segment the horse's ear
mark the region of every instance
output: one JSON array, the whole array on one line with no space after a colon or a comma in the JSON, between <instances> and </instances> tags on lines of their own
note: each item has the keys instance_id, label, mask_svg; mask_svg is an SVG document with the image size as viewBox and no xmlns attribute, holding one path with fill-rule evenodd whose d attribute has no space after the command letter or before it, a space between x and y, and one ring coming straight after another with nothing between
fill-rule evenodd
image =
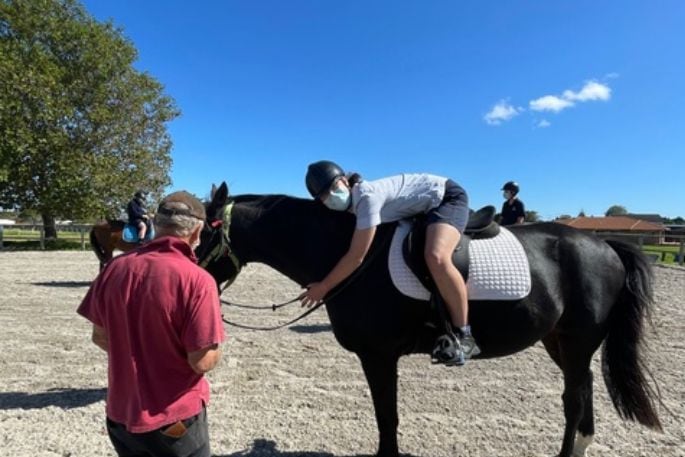
<instances>
[{"instance_id":1,"label":"horse's ear","mask_svg":"<svg viewBox=\"0 0 685 457\"><path fill-rule=\"evenodd\" d=\"M213 199L215 194L217 190L217 188L215 184L213 182L210 194L210 198Z\"/></svg>"},{"instance_id":2,"label":"horse's ear","mask_svg":"<svg viewBox=\"0 0 685 457\"><path fill-rule=\"evenodd\" d=\"M213 184L212 189L212 195L211 200L210 207L217 210L223 207L226 203L228 199L228 187L224 181L217 189Z\"/></svg>"}]
</instances>

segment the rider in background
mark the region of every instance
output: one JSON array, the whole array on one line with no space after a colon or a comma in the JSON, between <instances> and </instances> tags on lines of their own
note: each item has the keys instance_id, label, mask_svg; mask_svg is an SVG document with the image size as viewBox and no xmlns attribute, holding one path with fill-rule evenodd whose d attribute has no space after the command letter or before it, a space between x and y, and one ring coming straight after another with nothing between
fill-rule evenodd
<instances>
[{"instance_id":1,"label":"rider in background","mask_svg":"<svg viewBox=\"0 0 685 457\"><path fill-rule=\"evenodd\" d=\"M503 204L501 212L501 218L500 225L505 226L519 224L523 224L525 219L525 209L524 204L517 196L520 189L518 184L513 181L507 181L501 190L503 191L503 196L506 201Z\"/></svg>"},{"instance_id":2,"label":"rider in background","mask_svg":"<svg viewBox=\"0 0 685 457\"><path fill-rule=\"evenodd\" d=\"M143 243L147 232L147 225L148 217L145 205L145 200L147 192L139 190L134 195L133 199L130 200L127 206L127 212L129 223L137 227L138 231L139 242Z\"/></svg>"},{"instance_id":3,"label":"rider in background","mask_svg":"<svg viewBox=\"0 0 685 457\"><path fill-rule=\"evenodd\" d=\"M423 213L427 215L426 242L424 253L427 265L449 312L454 333L439 337L432 354L435 361L451 365L462 365L472 356L480 352L471 333L467 320L468 310L467 289L461 274L452 263L452 255L466 226L469 213L467 193L451 179L428 174L403 174L373 181L363 181L359 174L352 174L348 177L338 165L329 161L320 161L309 165L306 177L306 186L311 195L330 209L337 211L348 211L356 215L356 226L348 251L321 281L310 284L300 298L304 306L311 306L323 300L327 293L351 274L361 265L370 248L378 225L414 216Z\"/></svg>"}]
</instances>

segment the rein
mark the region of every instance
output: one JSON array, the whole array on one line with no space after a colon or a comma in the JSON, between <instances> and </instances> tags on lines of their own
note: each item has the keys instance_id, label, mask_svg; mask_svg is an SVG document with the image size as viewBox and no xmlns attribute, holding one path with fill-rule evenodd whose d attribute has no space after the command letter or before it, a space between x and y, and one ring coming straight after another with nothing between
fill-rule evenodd
<instances>
[{"instance_id":1,"label":"rein","mask_svg":"<svg viewBox=\"0 0 685 457\"><path fill-rule=\"evenodd\" d=\"M290 325L304 318L338 295L348 287L373 261L381 250L392 238L394 231L390 230L383 241L383 243L368 256L359 268L356 269L353 273L334 289L332 293L324 299L297 317L285 323L274 326L262 327L250 326L230 321L221 316L224 323L236 327L250 330L267 331L276 330ZM275 311L280 308L299 301L301 294L293 299L279 304L263 305L247 305L239 304L224 300L220 302L227 306L232 306L250 309L255 309L259 310L268 309Z\"/></svg>"}]
</instances>

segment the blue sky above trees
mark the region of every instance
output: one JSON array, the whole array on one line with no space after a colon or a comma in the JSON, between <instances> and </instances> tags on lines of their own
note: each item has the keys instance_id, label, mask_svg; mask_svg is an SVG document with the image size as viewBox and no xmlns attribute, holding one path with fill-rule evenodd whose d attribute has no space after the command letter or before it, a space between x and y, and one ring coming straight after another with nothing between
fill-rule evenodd
<instances>
[{"instance_id":1,"label":"blue sky above trees","mask_svg":"<svg viewBox=\"0 0 685 457\"><path fill-rule=\"evenodd\" d=\"M468 190L472 206L502 203L500 188L505 181L516 180L522 186L521 198L545 220L564 214L602 215L614 203L636 213L658 213L671 217L685 214L682 186L685 131L682 127L684 90L685 3L679 1L537 2L299 1L216 1L195 5L178 1L85 1L86 8L99 20L111 19L139 49L138 68L149 72L162 82L183 113L169 126L174 142L173 189L184 188L204 197L212 182L227 181L233 193L286 193L305 197L304 174L308 162L328 158L371 179L402 172L425 171L452 177Z\"/></svg>"}]
</instances>

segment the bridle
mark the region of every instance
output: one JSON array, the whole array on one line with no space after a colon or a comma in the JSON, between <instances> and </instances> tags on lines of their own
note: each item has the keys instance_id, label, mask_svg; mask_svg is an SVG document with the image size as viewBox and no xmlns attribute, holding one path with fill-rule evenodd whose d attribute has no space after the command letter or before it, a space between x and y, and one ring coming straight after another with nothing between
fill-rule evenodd
<instances>
[{"instance_id":1,"label":"bridle","mask_svg":"<svg viewBox=\"0 0 685 457\"><path fill-rule=\"evenodd\" d=\"M220 296L236 279L243 265L236 255L232 247L229 234L231 221L231 214L234 202L230 202L224 208L222 218L214 221L210 224L213 230L212 241L215 236L220 236L219 242L199 259L198 265L205 269L212 262L219 260L224 257L229 257L235 269L235 274L226 281L219 289ZM382 249L379 245L353 273L334 289L326 298L328 302L338 295L352 283L356 277L364 271L368 265L372 263L375 258ZM240 328L252 330L269 331L279 329L290 325L304 318L327 302L323 300L290 321L275 326L265 327L250 326L230 321L222 317L223 321L229 325ZM252 309L269 309L273 311L299 301L301 294L290 300L279 304L263 305L247 305L236 303L221 299L221 303L227 306L231 306ZM393 231L389 231L382 243L386 244L392 239ZM215 230L220 226L221 230Z\"/></svg>"},{"instance_id":2,"label":"bridle","mask_svg":"<svg viewBox=\"0 0 685 457\"><path fill-rule=\"evenodd\" d=\"M243 264L238 258L231 244L230 235L229 235L234 202L228 202L224 208L222 218L216 220L209 224L212 230L212 236L209 240L210 246L218 235L219 241L208 251L204 253L198 261L199 266L206 269L209 264L227 256L232 262L235 272L224 284L219 286L219 296L235 281L242 268ZM273 330L287 326L307 316L325 303L322 301L302 314L298 317L290 321L280 325L272 327L254 327L230 321L222 317L223 322L236 327L254 330ZM261 305L245 305L236 303L221 299L220 302L225 305L253 309L270 309L274 311L280 308L299 301L300 295L293 299L283 303L265 306Z\"/></svg>"},{"instance_id":3,"label":"bridle","mask_svg":"<svg viewBox=\"0 0 685 457\"><path fill-rule=\"evenodd\" d=\"M210 245L216 236L220 237L218 242L198 260L198 265L204 269L212 262L219 260L223 257L228 257L231 261L235 270L235 274L227 280L223 287L219 287L221 293L234 282L243 266L232 248L229 234L233 207L234 202L230 202L224 208L222 218L214 221L209 224L213 230L212 236L210 239ZM216 229L220 227L220 231Z\"/></svg>"}]
</instances>

